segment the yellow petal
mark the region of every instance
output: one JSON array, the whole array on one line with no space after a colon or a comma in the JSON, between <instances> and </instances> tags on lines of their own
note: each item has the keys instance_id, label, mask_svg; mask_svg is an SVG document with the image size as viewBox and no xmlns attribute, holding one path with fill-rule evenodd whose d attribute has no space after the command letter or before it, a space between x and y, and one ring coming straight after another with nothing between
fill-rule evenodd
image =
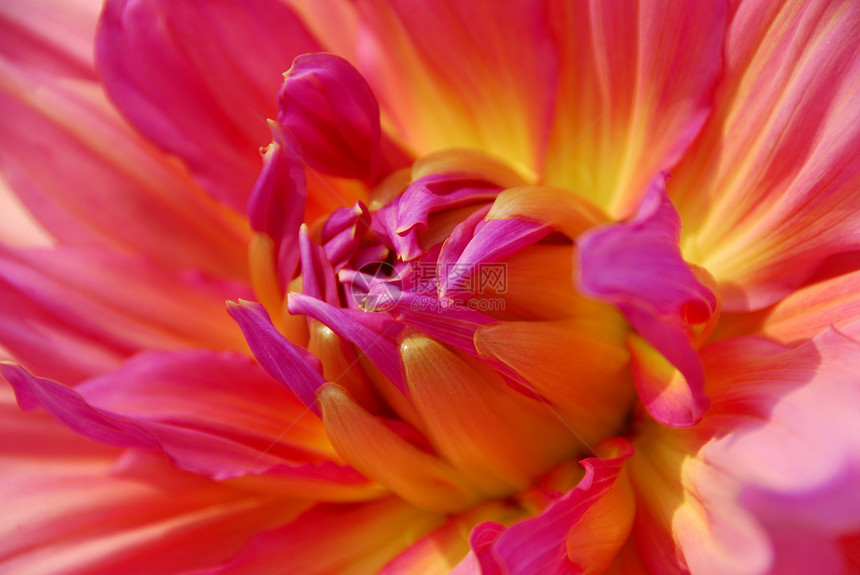
<instances>
[{"instance_id":1,"label":"yellow petal","mask_svg":"<svg viewBox=\"0 0 860 575\"><path fill-rule=\"evenodd\" d=\"M425 509L447 513L464 510L476 504L481 498L477 491L458 473L449 465L432 455L411 444L357 404L342 387L334 384L327 384L318 391L318 399L322 412L324 425L331 441L340 456L361 473L385 486L405 500Z\"/></svg>"},{"instance_id":2,"label":"yellow petal","mask_svg":"<svg viewBox=\"0 0 860 575\"><path fill-rule=\"evenodd\" d=\"M458 356L443 345L417 332L403 339L400 349L404 364L410 397L425 425L426 434L438 453L489 496L500 497L526 489L541 475L565 458L575 455L579 444L571 446L570 433L540 402L512 389L494 370L484 368L478 363Z\"/></svg>"}]
</instances>

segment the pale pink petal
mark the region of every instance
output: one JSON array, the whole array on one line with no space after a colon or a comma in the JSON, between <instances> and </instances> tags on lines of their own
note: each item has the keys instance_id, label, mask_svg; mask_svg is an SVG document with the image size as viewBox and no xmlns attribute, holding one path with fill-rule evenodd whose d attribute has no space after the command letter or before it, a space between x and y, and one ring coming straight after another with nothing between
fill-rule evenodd
<instances>
[{"instance_id":1,"label":"pale pink petal","mask_svg":"<svg viewBox=\"0 0 860 575\"><path fill-rule=\"evenodd\" d=\"M729 9L724 1L664 3L657 0L624 1L550 2L552 32L559 46L561 78L544 182L572 189L598 204L616 218L632 214L655 173L672 168L695 137L711 110L714 86L722 68L721 53Z\"/></svg>"},{"instance_id":2,"label":"pale pink petal","mask_svg":"<svg viewBox=\"0 0 860 575\"><path fill-rule=\"evenodd\" d=\"M0 6L0 55L12 62L55 74L92 80L97 78L94 67L92 46L99 12L102 4L100 0L6 0Z\"/></svg>"},{"instance_id":3,"label":"pale pink petal","mask_svg":"<svg viewBox=\"0 0 860 575\"><path fill-rule=\"evenodd\" d=\"M743 340L729 340L715 344L704 361L729 363L728 354L733 354L734 369L752 372L743 362L758 367L759 372L753 382L724 371L722 385L737 388L745 384L758 394L756 405L761 422L746 425L709 445L702 453L703 458L739 478L744 485L740 498L744 505L773 523L800 522L810 529L832 534L850 532L860 528L860 492L856 489L860 476L860 420L856 416L860 403L860 389L856 384L855 375L860 369L860 344L831 328L801 347L774 357L750 357L742 350Z\"/></svg>"},{"instance_id":4,"label":"pale pink petal","mask_svg":"<svg viewBox=\"0 0 860 575\"><path fill-rule=\"evenodd\" d=\"M5 120L0 135L0 169L7 184L38 222L62 244L107 246L126 252L141 253L167 267L201 269L227 277L244 278L247 274L247 233L238 221L191 183L186 173L136 134L115 114L96 83L60 78L6 63L0 58L0 112Z\"/></svg>"},{"instance_id":5,"label":"pale pink petal","mask_svg":"<svg viewBox=\"0 0 860 575\"><path fill-rule=\"evenodd\" d=\"M648 565L656 569L668 563L695 573L714 574L765 575L840 572L845 561L840 543L860 529L860 499L856 487L860 478L860 429L856 415L860 399L854 375L860 367L860 344L831 329L795 350L760 338L734 338L715 343L702 350L713 405L698 427L682 431L646 425L636 440L637 456L630 467L638 495L636 541Z\"/></svg>"},{"instance_id":6,"label":"pale pink petal","mask_svg":"<svg viewBox=\"0 0 860 575\"><path fill-rule=\"evenodd\" d=\"M14 249L0 247L0 280L36 305L60 320L59 325L66 325L103 342L104 347L127 355L143 349L177 349L193 347L207 347L215 349L246 349L244 341L224 311L224 300L233 297L250 297L247 286L210 277L194 272L179 273L167 270L140 258L128 257L105 251L68 248L42 249Z\"/></svg>"},{"instance_id":7,"label":"pale pink petal","mask_svg":"<svg viewBox=\"0 0 860 575\"><path fill-rule=\"evenodd\" d=\"M239 3L208 2L204 1L174 2L167 0L111 0L106 3L97 38L98 68L110 97L140 132L169 152L183 159L202 186L215 196L240 211L244 211L245 202L259 171L258 148L269 140L265 119L274 117L281 74L287 70L296 55L321 49L293 11L279 0L250 0Z\"/></svg>"},{"instance_id":8,"label":"pale pink petal","mask_svg":"<svg viewBox=\"0 0 860 575\"><path fill-rule=\"evenodd\" d=\"M767 0L743 1L732 20L725 50L725 73L715 96L718 106L700 138L679 167L670 187L685 224L684 255L708 269L720 281L726 308L732 311L758 309L778 301L809 278L829 255L857 249L860 242L856 197L860 179L860 159L856 152L860 143L860 55L855 41L860 30L860 4L851 0L830 2L798 1L774 3Z\"/></svg>"},{"instance_id":9,"label":"pale pink petal","mask_svg":"<svg viewBox=\"0 0 860 575\"><path fill-rule=\"evenodd\" d=\"M19 246L53 246L54 240L49 233L45 230L25 207L0 175L0 215L0 242L8 245Z\"/></svg>"}]
</instances>

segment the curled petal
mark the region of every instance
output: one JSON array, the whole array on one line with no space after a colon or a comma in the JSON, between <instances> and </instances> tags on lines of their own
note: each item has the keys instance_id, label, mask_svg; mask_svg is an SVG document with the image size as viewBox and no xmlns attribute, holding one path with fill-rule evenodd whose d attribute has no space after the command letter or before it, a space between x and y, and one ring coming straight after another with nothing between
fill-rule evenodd
<instances>
[{"instance_id":1,"label":"curled petal","mask_svg":"<svg viewBox=\"0 0 860 575\"><path fill-rule=\"evenodd\" d=\"M302 156L311 168L339 177L360 179L373 183L410 163L410 158L383 134L380 125L379 107L373 92L359 72L343 58L329 54L307 54L298 57L286 74L280 97L280 112L277 120L291 131L301 143Z\"/></svg>"},{"instance_id":2,"label":"curled petal","mask_svg":"<svg viewBox=\"0 0 860 575\"><path fill-rule=\"evenodd\" d=\"M375 324L372 319L373 313L359 312L354 314L303 294L291 293L288 298L288 308L291 314L306 315L319 321L342 337L356 345L383 374L401 390L406 392L397 348L394 342L400 329L393 321Z\"/></svg>"},{"instance_id":3,"label":"curled petal","mask_svg":"<svg viewBox=\"0 0 860 575\"><path fill-rule=\"evenodd\" d=\"M248 217L253 230L268 235L276 248L274 254L277 271L282 291L294 276L299 259L299 252L296 245L300 226L303 220L307 191L304 167L301 161L299 146L292 134L278 123L270 121L269 126L272 131L273 141L263 152L263 168L249 198L248 207Z\"/></svg>"},{"instance_id":4,"label":"curled petal","mask_svg":"<svg viewBox=\"0 0 860 575\"><path fill-rule=\"evenodd\" d=\"M624 313L633 328L683 375L689 390L685 401L676 404L674 394L667 405L661 401L666 397L654 388L643 398L652 415L664 423L681 427L695 425L709 405L704 390L704 373L697 353L692 342L696 337L693 327L708 323L717 311L717 298L709 288L702 284L688 264L683 259L678 245L681 221L666 194L662 176L657 176L634 217L627 222L605 226L585 233L579 240L579 287L584 293L611 303ZM648 377L638 380L639 387L652 388L660 385L660 378Z\"/></svg>"},{"instance_id":5,"label":"curled petal","mask_svg":"<svg viewBox=\"0 0 860 575\"><path fill-rule=\"evenodd\" d=\"M625 460L633 454L633 448L624 439L615 439L598 446L598 451L605 454L605 458L591 458L581 461L586 474L577 486L550 504L538 517L517 523L508 529L493 523L478 525L472 535L473 551L483 573L564 573L600 572L611 564L617 552L624 545L631 528L635 509L629 481L623 469Z\"/></svg>"}]
</instances>

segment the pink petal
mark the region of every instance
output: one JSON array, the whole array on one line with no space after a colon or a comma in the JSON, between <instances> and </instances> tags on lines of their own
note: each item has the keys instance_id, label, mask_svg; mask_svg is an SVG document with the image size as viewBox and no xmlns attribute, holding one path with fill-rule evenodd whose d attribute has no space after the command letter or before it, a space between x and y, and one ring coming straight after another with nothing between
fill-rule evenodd
<instances>
[{"instance_id":1,"label":"pink petal","mask_svg":"<svg viewBox=\"0 0 860 575\"><path fill-rule=\"evenodd\" d=\"M301 159L298 144L293 136L279 124L270 121L269 126L272 131L273 141L263 154L263 168L251 192L248 204L248 218L253 230L266 234L274 243L276 247L275 261L281 286L284 290L294 276L299 259L299 252L295 244L304 215L307 196L307 190L304 166Z\"/></svg>"},{"instance_id":2,"label":"pink petal","mask_svg":"<svg viewBox=\"0 0 860 575\"><path fill-rule=\"evenodd\" d=\"M296 55L319 50L319 46L292 10L278 0L250 0L239 4L198 1L177 3L166 0L110 0L105 4L97 40L98 67L109 96L143 135L186 162L198 182L214 196L241 212L259 171L258 148L269 140L264 119L275 115L277 81Z\"/></svg>"},{"instance_id":3,"label":"pink petal","mask_svg":"<svg viewBox=\"0 0 860 575\"><path fill-rule=\"evenodd\" d=\"M372 316L367 318L372 322L373 313L359 312L355 315L304 294L290 293L288 299L288 308L291 314L306 315L319 321L359 348L376 367L401 390L405 392L401 363L398 349L391 338L396 338L399 327L394 322L382 324L369 324L364 321L364 316Z\"/></svg>"},{"instance_id":4,"label":"pink petal","mask_svg":"<svg viewBox=\"0 0 860 575\"><path fill-rule=\"evenodd\" d=\"M299 234L299 246L301 261L302 290L304 294L316 299L320 299L332 305L338 305L339 300L334 270L322 247L311 240L308 235L307 226L302 225Z\"/></svg>"},{"instance_id":5,"label":"pink petal","mask_svg":"<svg viewBox=\"0 0 860 575\"><path fill-rule=\"evenodd\" d=\"M247 231L239 227L234 218L190 182L186 173L131 130L114 112L96 83L67 81L24 68L13 67L0 58L0 109L4 118L4 128L0 133L0 169L6 182L38 222L61 243L80 246L102 246L126 252L140 253L166 267L201 269L214 274L237 278L247 277Z\"/></svg>"},{"instance_id":6,"label":"pink petal","mask_svg":"<svg viewBox=\"0 0 860 575\"><path fill-rule=\"evenodd\" d=\"M741 3L732 21L725 50L725 71L715 99L718 104L700 139L677 170L672 193L685 224L685 255L710 270L720 283L726 308L731 311L758 309L773 304L808 279L829 255L858 249L860 238L855 196L860 182L860 164L856 151L860 145L860 55L855 46L860 23L860 5L853 1L777 3L762 0Z\"/></svg>"},{"instance_id":7,"label":"pink petal","mask_svg":"<svg viewBox=\"0 0 860 575\"><path fill-rule=\"evenodd\" d=\"M714 87L722 68L722 48L728 16L727 1L666 4L653 0L634 2L551 3L550 17L559 52L560 85L543 183L562 186L575 191L599 205L616 218L630 215L647 190L654 173L673 168L700 130L712 107Z\"/></svg>"},{"instance_id":8,"label":"pink petal","mask_svg":"<svg viewBox=\"0 0 860 575\"><path fill-rule=\"evenodd\" d=\"M223 301L230 297L249 297L248 290L244 285L209 278L196 273L177 274L143 260L100 251L68 248L42 249L0 249L0 280L54 317L58 326L67 326L96 339L106 348L122 354L129 354L142 349L178 349L192 347L207 347L215 349L243 349L246 345L224 314Z\"/></svg>"},{"instance_id":9,"label":"pink petal","mask_svg":"<svg viewBox=\"0 0 860 575\"><path fill-rule=\"evenodd\" d=\"M29 410L42 407L56 419L73 431L91 440L121 447L130 447L156 450L161 448L157 438L144 428L131 421L112 418L91 407L77 392L53 381L35 377L19 366L3 363L0 367L0 375L11 384L15 391L18 402L22 409Z\"/></svg>"},{"instance_id":10,"label":"pink petal","mask_svg":"<svg viewBox=\"0 0 860 575\"><path fill-rule=\"evenodd\" d=\"M302 157L311 168L334 176L364 180L370 183L375 183L395 170L410 165L410 158L383 134L380 126L379 107L372 91L358 71L344 59L330 54L308 54L297 57L285 75L285 80L280 95L280 110L278 121L291 131L301 143Z\"/></svg>"},{"instance_id":11,"label":"pink petal","mask_svg":"<svg viewBox=\"0 0 860 575\"><path fill-rule=\"evenodd\" d=\"M440 281L439 296L443 297L448 293L462 291L470 278L477 279L479 284L482 280L480 275L483 266L503 266L504 260L539 241L553 230L545 224L519 219L489 219L483 223L465 247L456 262L452 264L445 261L447 242L443 248L439 261L447 265L446 274Z\"/></svg>"},{"instance_id":12,"label":"pink petal","mask_svg":"<svg viewBox=\"0 0 860 575\"><path fill-rule=\"evenodd\" d=\"M32 68L58 75L96 80L92 51L92 43L101 3L97 0L7 0L0 5L0 54L12 61Z\"/></svg>"},{"instance_id":13,"label":"pink petal","mask_svg":"<svg viewBox=\"0 0 860 575\"><path fill-rule=\"evenodd\" d=\"M382 107L391 114L393 125L410 146L422 153L449 147L477 148L532 169L541 164L555 100L558 61L552 36L551 21L542 3L481 1L448 3L442 11L434 5L399 0L393 1L375 0L358 4L363 34L358 66L379 98Z\"/></svg>"},{"instance_id":14,"label":"pink petal","mask_svg":"<svg viewBox=\"0 0 860 575\"><path fill-rule=\"evenodd\" d=\"M313 487L322 483L328 485L329 495L342 487L345 493L375 494L365 479L343 466L331 465L333 454L318 419L302 417L304 410L289 392L275 383L251 361L243 356L205 352L186 352L179 354L142 354L129 361L118 371L83 383L74 390L52 381L32 376L18 366L2 365L2 374L15 388L19 404L29 409L40 405L65 426L89 439L113 445L165 452L176 467L219 480L269 473L299 493L327 491Z\"/></svg>"},{"instance_id":15,"label":"pink petal","mask_svg":"<svg viewBox=\"0 0 860 575\"><path fill-rule=\"evenodd\" d=\"M482 573L579 573L584 566L575 565L582 558L569 555L569 537L576 538L580 528L585 536L589 527L587 523L578 524L602 498L607 496L617 481L626 481L626 478L619 478L624 462L634 452L625 439L612 440L614 454L607 459L589 458L581 462L586 471L584 477L576 487L554 501L537 517L517 523L506 529L500 525L491 523L479 525L472 533L471 543ZM627 533L616 533L617 552L626 539ZM628 519L632 521L633 507L627 509ZM614 552L607 555L610 562Z\"/></svg>"},{"instance_id":16,"label":"pink petal","mask_svg":"<svg viewBox=\"0 0 860 575\"><path fill-rule=\"evenodd\" d=\"M412 182L403 193L398 208L396 233L403 234L414 228L419 231L427 231L429 215L441 209L466 205L495 198L501 190L499 186L490 182L475 181L477 182L462 181L462 177L458 177L443 173L433 173Z\"/></svg>"},{"instance_id":17,"label":"pink petal","mask_svg":"<svg viewBox=\"0 0 860 575\"><path fill-rule=\"evenodd\" d=\"M361 202L357 202L351 207L344 207L334 211L322 227L321 238L327 259L332 262L335 270L339 270L359 252L360 245L365 233L370 227L371 215L367 207Z\"/></svg>"},{"instance_id":18,"label":"pink petal","mask_svg":"<svg viewBox=\"0 0 860 575\"><path fill-rule=\"evenodd\" d=\"M318 505L279 529L261 533L252 538L237 555L217 568L199 572L194 575L278 575L287 572L302 573L338 573L349 569L369 573L376 572L398 552L444 521L444 516L419 509L403 502L400 498L390 497L376 502L348 505Z\"/></svg>"},{"instance_id":19,"label":"pink petal","mask_svg":"<svg viewBox=\"0 0 860 575\"><path fill-rule=\"evenodd\" d=\"M648 411L661 423L683 427L695 425L709 405L704 392L704 374L698 355L691 342L695 335L691 326L706 323L717 310L716 296L697 279L690 267L682 258L678 244L681 223L677 213L666 195L662 176L657 176L633 219L627 222L600 227L585 233L579 240L579 287L583 293L606 301L618 307L642 337L683 374L688 390L684 393L662 394L665 380L655 376L655 370L638 369L637 386Z\"/></svg>"},{"instance_id":20,"label":"pink petal","mask_svg":"<svg viewBox=\"0 0 860 575\"><path fill-rule=\"evenodd\" d=\"M232 302L228 303L228 310L230 314L239 325L254 355L267 372L290 391L306 406L319 417L320 411L315 399L316 392L325 382L322 376L322 367L318 359L304 349L290 342L276 330L264 308L259 304L241 301L237 304Z\"/></svg>"},{"instance_id":21,"label":"pink petal","mask_svg":"<svg viewBox=\"0 0 860 575\"><path fill-rule=\"evenodd\" d=\"M14 361L21 363L42 376L74 384L90 377L111 371L119 366L127 355L114 347L96 334L83 334L74 322L66 322L27 296L4 282L0 282L0 314L5 319L0 324L0 345L7 349Z\"/></svg>"},{"instance_id":22,"label":"pink petal","mask_svg":"<svg viewBox=\"0 0 860 575\"><path fill-rule=\"evenodd\" d=\"M4 571L11 573L68 573L74 575L108 575L119 572L138 575L208 567L231 556L252 533L278 525L302 510L299 505L236 490L177 471L157 456L126 456L117 461L122 451L85 440L55 423L43 411L23 413L16 407L6 384L0 391L0 466L5 471L0 478L0 535L3 541L0 558Z\"/></svg>"}]
</instances>

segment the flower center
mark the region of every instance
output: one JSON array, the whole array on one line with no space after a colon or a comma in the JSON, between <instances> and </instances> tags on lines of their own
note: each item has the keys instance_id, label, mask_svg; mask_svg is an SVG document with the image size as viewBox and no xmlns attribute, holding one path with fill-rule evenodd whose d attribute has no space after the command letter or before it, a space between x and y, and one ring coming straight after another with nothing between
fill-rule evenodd
<instances>
[{"instance_id":1,"label":"flower center","mask_svg":"<svg viewBox=\"0 0 860 575\"><path fill-rule=\"evenodd\" d=\"M413 504L439 511L458 512L489 499L507 498L523 492L559 465L591 454L599 441L622 432L634 398L625 343L627 324L616 308L578 294L572 279L575 274L574 241L549 224L530 217L512 218L522 198L555 191L532 186L505 164L475 151L442 152L419 160L409 169L398 170L374 187L367 202L341 208L300 231L300 263L287 302L290 314L309 318L307 336L285 329L285 334L320 359L326 384L317 391L317 401L329 439L343 460Z\"/></svg>"}]
</instances>

